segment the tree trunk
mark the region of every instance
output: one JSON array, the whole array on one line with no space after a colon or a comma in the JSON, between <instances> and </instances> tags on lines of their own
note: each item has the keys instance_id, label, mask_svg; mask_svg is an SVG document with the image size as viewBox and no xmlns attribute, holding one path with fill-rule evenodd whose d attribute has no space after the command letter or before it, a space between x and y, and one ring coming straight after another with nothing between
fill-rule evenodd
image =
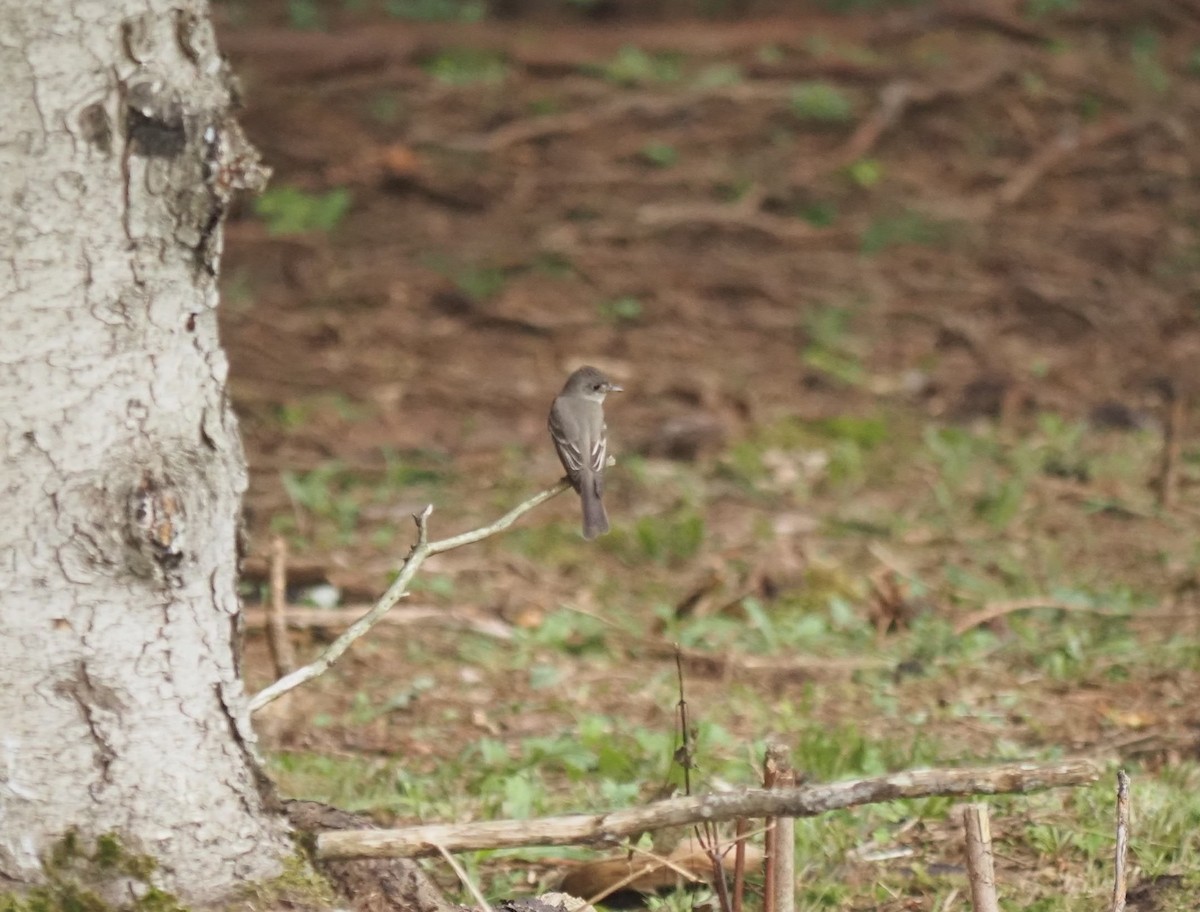
<instances>
[{"instance_id":1,"label":"tree trunk","mask_svg":"<svg viewBox=\"0 0 1200 912\"><path fill-rule=\"evenodd\" d=\"M238 512L247 477L240 441L224 392L228 364L218 345L216 274L222 217L232 189L259 182L264 174L229 114L230 85L202 0L0 0L0 325L0 488L6 509L0 527L0 888L43 880L42 858L72 828L86 839L113 831L125 846L159 860L158 881L187 901L219 900L241 882L274 876L291 845L257 765L235 650L238 603L235 586Z\"/></svg>"}]
</instances>

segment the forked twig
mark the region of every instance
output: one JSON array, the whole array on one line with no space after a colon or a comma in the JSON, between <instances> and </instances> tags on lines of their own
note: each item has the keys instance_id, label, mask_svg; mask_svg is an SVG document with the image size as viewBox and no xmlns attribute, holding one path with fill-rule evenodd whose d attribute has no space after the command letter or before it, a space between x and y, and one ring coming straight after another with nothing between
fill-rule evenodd
<instances>
[{"instance_id":1,"label":"forked twig","mask_svg":"<svg viewBox=\"0 0 1200 912\"><path fill-rule=\"evenodd\" d=\"M527 512L570 488L569 482L564 479L554 486L541 492L518 505L492 524L438 541L428 542L428 519L432 512L432 504L413 517L417 527L417 540L405 561L396 579L375 605L348 628L314 661L281 678L254 695L249 702L249 712L256 712L289 691L321 675L344 654L352 643L370 630L407 592L411 581L422 564L428 557L483 540L508 528Z\"/></svg>"}]
</instances>

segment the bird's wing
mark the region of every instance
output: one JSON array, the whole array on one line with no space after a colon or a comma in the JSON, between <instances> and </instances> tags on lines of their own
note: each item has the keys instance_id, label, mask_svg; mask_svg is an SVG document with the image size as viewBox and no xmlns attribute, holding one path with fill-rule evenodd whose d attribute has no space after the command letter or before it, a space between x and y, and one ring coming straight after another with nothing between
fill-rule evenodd
<instances>
[{"instance_id":1,"label":"bird's wing","mask_svg":"<svg viewBox=\"0 0 1200 912\"><path fill-rule=\"evenodd\" d=\"M604 484L604 472L607 453L607 425L602 423L599 436L592 442L590 458L595 488L597 495L602 495Z\"/></svg>"},{"instance_id":2,"label":"bird's wing","mask_svg":"<svg viewBox=\"0 0 1200 912\"><path fill-rule=\"evenodd\" d=\"M560 410L556 399L549 416L548 426L556 450L565 470L573 479L577 477L583 466L582 455L579 448L573 441L574 436L567 424L569 420Z\"/></svg>"}]
</instances>

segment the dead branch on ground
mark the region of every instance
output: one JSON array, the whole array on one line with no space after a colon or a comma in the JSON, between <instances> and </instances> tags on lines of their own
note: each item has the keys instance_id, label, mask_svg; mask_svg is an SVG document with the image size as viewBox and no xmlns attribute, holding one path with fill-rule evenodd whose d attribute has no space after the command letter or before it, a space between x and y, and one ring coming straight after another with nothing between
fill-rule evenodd
<instances>
[{"instance_id":1,"label":"dead branch on ground","mask_svg":"<svg viewBox=\"0 0 1200 912\"><path fill-rule=\"evenodd\" d=\"M428 519L432 512L432 504L414 516L418 536L396 579L371 610L357 620L315 660L256 693L249 701L250 712L256 712L284 694L321 675L344 654L353 642L365 634L406 594L411 581L422 564L428 557L480 541L506 529L527 512L569 489L570 485L565 479L551 488L545 490L523 502L490 525L435 542L428 541Z\"/></svg>"},{"instance_id":2,"label":"dead branch on ground","mask_svg":"<svg viewBox=\"0 0 1200 912\"><path fill-rule=\"evenodd\" d=\"M1116 611L1047 597L1035 596L1024 598L990 601L982 608L957 622L954 628L954 634L960 635L978 627L1013 613L1041 608L1069 612L1082 612L1109 617L1129 617L1128 612Z\"/></svg>"},{"instance_id":3,"label":"dead branch on ground","mask_svg":"<svg viewBox=\"0 0 1200 912\"><path fill-rule=\"evenodd\" d=\"M780 658L763 656L710 653L695 649L680 648L680 654L689 673L714 677L728 677L736 673L748 673L806 678L821 675L845 675L864 670L881 670L893 668L894 661L879 657L844 657L796 656ZM651 644L645 654L666 659L676 648L665 644Z\"/></svg>"},{"instance_id":4,"label":"dead branch on ground","mask_svg":"<svg viewBox=\"0 0 1200 912\"><path fill-rule=\"evenodd\" d=\"M1123 138L1144 126L1144 120L1114 117L1100 123L1078 130L1065 130L1050 143L1035 153L997 190L984 203L990 212L1015 205L1052 171L1073 155L1092 149L1116 139Z\"/></svg>"},{"instance_id":5,"label":"dead branch on ground","mask_svg":"<svg viewBox=\"0 0 1200 912\"><path fill-rule=\"evenodd\" d=\"M1002 64L984 68L957 81L945 84L917 84L905 79L893 79L881 87L876 108L862 120L846 142L823 160L799 162L793 171L793 180L800 184L810 183L830 173L846 167L868 155L888 131L895 127L909 110L926 107L949 100L959 100L969 98L993 88L1010 75L1012 65Z\"/></svg>"},{"instance_id":6,"label":"dead branch on ground","mask_svg":"<svg viewBox=\"0 0 1200 912\"><path fill-rule=\"evenodd\" d=\"M431 606L406 605L403 609L394 609L379 619L378 623L393 626L405 626L418 623L431 622L446 627L470 630L477 634L499 640L513 640L514 634L512 626L498 619L476 616L465 611ZM371 605L349 605L339 608L316 608L307 606L287 605L285 618L288 629L307 630L315 628L327 628L340 629L346 627L371 609ZM263 628L268 622L267 612L261 609L243 609L243 622L246 629Z\"/></svg>"},{"instance_id":7,"label":"dead branch on ground","mask_svg":"<svg viewBox=\"0 0 1200 912\"><path fill-rule=\"evenodd\" d=\"M438 845L450 851L576 844L618 844L622 839L651 830L692 825L704 821L721 822L743 817L814 816L834 810L894 800L935 796L955 796L1024 793L1052 788L1088 784L1099 779L1100 767L1090 760L1078 759L1049 764L1021 763L971 769L931 769L910 771L879 777L775 790L755 789L663 800L641 807L596 814L582 814L527 820L507 820L414 826L400 829L327 832L317 836L318 859L427 856L439 852Z\"/></svg>"}]
</instances>

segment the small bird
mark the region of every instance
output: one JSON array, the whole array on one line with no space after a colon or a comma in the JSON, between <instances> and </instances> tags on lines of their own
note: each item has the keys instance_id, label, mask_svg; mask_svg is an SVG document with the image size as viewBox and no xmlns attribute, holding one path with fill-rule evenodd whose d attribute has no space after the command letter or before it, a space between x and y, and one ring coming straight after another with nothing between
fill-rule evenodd
<instances>
[{"instance_id":1,"label":"small bird","mask_svg":"<svg viewBox=\"0 0 1200 912\"><path fill-rule=\"evenodd\" d=\"M599 370L585 365L572 373L554 402L550 412L548 426L559 458L573 487L580 495L583 515L582 532L584 538L589 540L608 531L609 525L602 500L607 449L607 432L602 406L607 393L622 391L622 387L614 384Z\"/></svg>"}]
</instances>

